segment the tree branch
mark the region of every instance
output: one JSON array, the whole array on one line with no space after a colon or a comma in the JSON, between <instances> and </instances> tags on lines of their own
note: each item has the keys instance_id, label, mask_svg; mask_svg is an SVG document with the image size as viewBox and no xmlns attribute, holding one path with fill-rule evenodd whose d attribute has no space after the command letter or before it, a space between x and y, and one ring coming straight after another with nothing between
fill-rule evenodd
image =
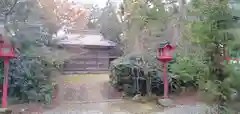
<instances>
[{"instance_id":1,"label":"tree branch","mask_svg":"<svg viewBox=\"0 0 240 114\"><path fill-rule=\"evenodd\" d=\"M13 10L15 7L18 1L19 0L15 0L13 4L8 12L4 14L5 18L4 16L4 27L7 33L11 32L10 31L8 27L7 26L8 21L8 17L11 13L12 15Z\"/></svg>"},{"instance_id":2,"label":"tree branch","mask_svg":"<svg viewBox=\"0 0 240 114\"><path fill-rule=\"evenodd\" d=\"M5 15L7 15L11 14L16 5L18 1L19 0L15 0L11 8L10 9Z\"/></svg>"}]
</instances>

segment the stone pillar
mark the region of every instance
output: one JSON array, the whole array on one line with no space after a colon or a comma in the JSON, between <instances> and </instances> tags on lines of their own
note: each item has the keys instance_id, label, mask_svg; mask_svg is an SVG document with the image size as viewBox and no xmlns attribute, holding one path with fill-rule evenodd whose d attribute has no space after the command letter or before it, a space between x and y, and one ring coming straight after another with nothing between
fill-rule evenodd
<instances>
[{"instance_id":1,"label":"stone pillar","mask_svg":"<svg viewBox=\"0 0 240 114\"><path fill-rule=\"evenodd\" d=\"M0 108L0 114L11 114L12 112L12 110L5 108Z\"/></svg>"}]
</instances>

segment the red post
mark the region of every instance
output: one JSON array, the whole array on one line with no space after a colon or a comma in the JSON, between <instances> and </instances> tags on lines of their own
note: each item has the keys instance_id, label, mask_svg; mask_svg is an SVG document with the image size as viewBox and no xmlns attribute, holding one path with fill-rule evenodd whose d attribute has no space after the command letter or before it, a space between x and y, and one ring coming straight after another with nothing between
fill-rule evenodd
<instances>
[{"instance_id":1,"label":"red post","mask_svg":"<svg viewBox=\"0 0 240 114\"><path fill-rule=\"evenodd\" d=\"M4 59L4 76L3 85L2 100L2 108L6 108L7 104L7 98L8 84L8 77L9 63L8 59Z\"/></svg>"},{"instance_id":2,"label":"red post","mask_svg":"<svg viewBox=\"0 0 240 114\"><path fill-rule=\"evenodd\" d=\"M163 69L163 76L164 90L164 98L168 98L168 84L167 71L167 62L163 62L163 66L164 64Z\"/></svg>"}]
</instances>

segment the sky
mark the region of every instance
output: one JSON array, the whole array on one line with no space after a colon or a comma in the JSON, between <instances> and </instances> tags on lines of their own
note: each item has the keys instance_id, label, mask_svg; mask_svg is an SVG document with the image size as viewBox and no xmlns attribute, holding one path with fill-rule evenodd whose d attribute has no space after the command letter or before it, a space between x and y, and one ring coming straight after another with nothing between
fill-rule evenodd
<instances>
[{"instance_id":1,"label":"sky","mask_svg":"<svg viewBox=\"0 0 240 114\"><path fill-rule=\"evenodd\" d=\"M108 0L72 0L74 1L83 3L88 4L96 4L100 6L100 7L104 7L107 1Z\"/></svg>"}]
</instances>

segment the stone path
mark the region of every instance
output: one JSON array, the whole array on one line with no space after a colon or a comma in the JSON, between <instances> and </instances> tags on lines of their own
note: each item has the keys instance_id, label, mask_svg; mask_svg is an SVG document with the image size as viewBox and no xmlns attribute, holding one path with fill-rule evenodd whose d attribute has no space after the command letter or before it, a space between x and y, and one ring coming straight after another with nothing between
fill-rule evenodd
<instances>
[{"instance_id":1,"label":"stone path","mask_svg":"<svg viewBox=\"0 0 240 114\"><path fill-rule=\"evenodd\" d=\"M58 106L56 108L45 110L47 109L42 109L38 110L36 109L28 111L32 113L22 113L25 114L206 114L204 111L207 106L203 104L197 104L192 102L191 96L187 97L179 97L174 99L176 104L179 104L175 107L169 108L163 108L157 105L155 101L146 103L135 102L130 100L122 99L121 98L120 94L108 85L108 74L98 74L96 75L82 75L64 76L62 81L59 82L60 86L60 92L57 101ZM184 103L186 105L180 105ZM213 113L207 113L210 114L215 114Z\"/></svg>"},{"instance_id":2,"label":"stone path","mask_svg":"<svg viewBox=\"0 0 240 114\"><path fill-rule=\"evenodd\" d=\"M158 112L163 110L157 106L155 102L151 102L146 104L140 103L135 102L130 100L125 100L121 99L121 94L118 92L108 84L109 78L108 79L108 74L89 74L87 75L78 75L64 76L63 86L61 88L60 86L61 90L60 94L64 94L60 96L60 104L57 108L50 110L44 112L44 114L55 114L53 113L60 114L60 113L65 114L116 114L120 113L127 114L143 113L154 112Z\"/></svg>"},{"instance_id":3,"label":"stone path","mask_svg":"<svg viewBox=\"0 0 240 114\"><path fill-rule=\"evenodd\" d=\"M202 104L194 105L180 105L172 108L168 108L164 109L160 107L156 106L155 106L152 104L144 104L128 101L119 101L115 102L106 102L98 103L78 104L70 104L68 105L66 104L59 107L54 110L45 112L44 114L61 114L59 113L66 114L218 114L216 113L206 113L207 108L208 109L207 105Z\"/></svg>"},{"instance_id":4,"label":"stone path","mask_svg":"<svg viewBox=\"0 0 240 114\"><path fill-rule=\"evenodd\" d=\"M164 112L157 113L160 114L216 114L214 113L209 113L209 111L211 111L207 105L200 103L199 104L193 105L177 105L176 107L165 109Z\"/></svg>"},{"instance_id":5,"label":"stone path","mask_svg":"<svg viewBox=\"0 0 240 114\"><path fill-rule=\"evenodd\" d=\"M64 79L64 85L63 89L64 93L63 100L65 102L76 102L80 103L93 102L98 102L107 101L113 99L121 99L121 94L113 88L112 88L108 82L108 75L106 74L97 74L93 75L90 74L86 75L78 75L66 76Z\"/></svg>"},{"instance_id":6,"label":"stone path","mask_svg":"<svg viewBox=\"0 0 240 114\"><path fill-rule=\"evenodd\" d=\"M145 104L138 103L130 101L126 101L122 100L122 101L101 102L95 103L77 104L63 104L53 110L45 112L44 114L54 114L54 112L60 112L66 114L71 112L75 112L73 114L112 114L116 114L120 113L125 114L132 114L145 113L147 114L151 112L153 113L154 112L156 113L162 110L162 109L157 106L153 103Z\"/></svg>"}]
</instances>

